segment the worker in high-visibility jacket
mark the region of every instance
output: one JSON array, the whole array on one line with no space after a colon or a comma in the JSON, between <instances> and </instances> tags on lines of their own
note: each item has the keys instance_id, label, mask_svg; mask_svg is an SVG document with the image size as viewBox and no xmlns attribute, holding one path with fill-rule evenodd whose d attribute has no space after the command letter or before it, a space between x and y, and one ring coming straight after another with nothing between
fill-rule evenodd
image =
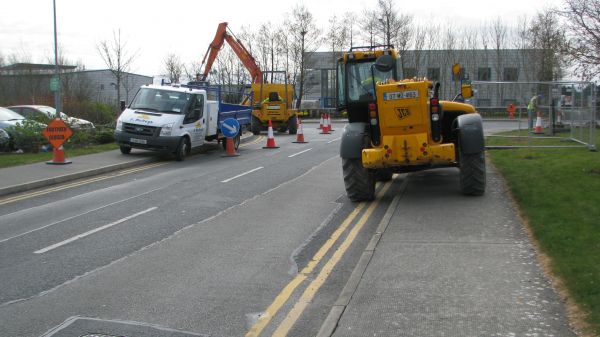
<instances>
[{"instance_id":1,"label":"worker in high-visibility jacket","mask_svg":"<svg viewBox=\"0 0 600 337\"><path fill-rule=\"evenodd\" d=\"M528 126L529 130L533 130L533 126L534 114L537 112L538 108L538 102L540 95L535 94L531 99L527 107L528 115Z\"/></svg>"}]
</instances>

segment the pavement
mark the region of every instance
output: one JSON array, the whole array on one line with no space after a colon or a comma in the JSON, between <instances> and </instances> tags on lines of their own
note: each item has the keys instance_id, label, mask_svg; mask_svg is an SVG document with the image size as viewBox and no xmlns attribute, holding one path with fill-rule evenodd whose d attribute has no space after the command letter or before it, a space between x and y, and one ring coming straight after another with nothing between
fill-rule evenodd
<instances>
[{"instance_id":1,"label":"pavement","mask_svg":"<svg viewBox=\"0 0 600 337\"><path fill-rule=\"evenodd\" d=\"M535 251L525 231L522 220L514 203L507 197L508 191L504 180L492 166L488 165L488 188L484 197L465 197L458 194L452 204L438 205L436 196L456 190L458 178L454 169L442 169L397 176L401 187L388 209L350 277L319 331L318 337L342 336L576 336L568 322L564 306L538 264ZM152 162L160 159L155 153L135 150L127 157L118 150L72 158L73 164L56 166L39 163L0 169L0 195L15 193ZM439 180L439 184L428 184L423 188L422 180ZM250 133L242 141L253 139ZM463 215L478 214L472 217Z\"/></svg>"}]
</instances>

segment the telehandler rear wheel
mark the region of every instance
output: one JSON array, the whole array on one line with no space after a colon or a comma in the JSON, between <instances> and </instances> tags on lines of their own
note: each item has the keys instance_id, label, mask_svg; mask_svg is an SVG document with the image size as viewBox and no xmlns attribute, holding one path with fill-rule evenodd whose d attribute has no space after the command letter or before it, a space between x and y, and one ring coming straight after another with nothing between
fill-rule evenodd
<instances>
[{"instance_id":1,"label":"telehandler rear wheel","mask_svg":"<svg viewBox=\"0 0 600 337\"><path fill-rule=\"evenodd\" d=\"M479 196L484 194L486 185L485 155L483 151L475 154L463 154L461 150L460 157L460 189L463 194L470 195Z\"/></svg>"},{"instance_id":2,"label":"telehandler rear wheel","mask_svg":"<svg viewBox=\"0 0 600 337\"><path fill-rule=\"evenodd\" d=\"M354 201L373 200L375 196L375 176L374 172L363 167L362 162L360 158L356 159L342 158L343 174L346 191L350 200Z\"/></svg>"}]
</instances>

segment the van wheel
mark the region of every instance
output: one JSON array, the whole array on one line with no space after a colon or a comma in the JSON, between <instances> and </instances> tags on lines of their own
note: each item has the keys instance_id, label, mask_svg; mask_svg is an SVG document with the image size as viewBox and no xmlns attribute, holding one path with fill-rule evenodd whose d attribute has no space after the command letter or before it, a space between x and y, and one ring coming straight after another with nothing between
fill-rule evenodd
<instances>
[{"instance_id":1,"label":"van wheel","mask_svg":"<svg viewBox=\"0 0 600 337\"><path fill-rule=\"evenodd\" d=\"M126 155L131 153L132 148L128 146L120 146L120 149L121 153Z\"/></svg>"},{"instance_id":2,"label":"van wheel","mask_svg":"<svg viewBox=\"0 0 600 337\"><path fill-rule=\"evenodd\" d=\"M183 161L190 150L189 143L189 142L186 137L183 137L180 141L178 146L175 152L175 159L178 161Z\"/></svg>"}]
</instances>

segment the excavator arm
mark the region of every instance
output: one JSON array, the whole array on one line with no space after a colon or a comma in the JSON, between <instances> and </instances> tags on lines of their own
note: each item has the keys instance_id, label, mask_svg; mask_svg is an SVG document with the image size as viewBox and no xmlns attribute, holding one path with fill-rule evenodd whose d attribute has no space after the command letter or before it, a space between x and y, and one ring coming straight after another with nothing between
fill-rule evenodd
<instances>
[{"instance_id":1,"label":"excavator arm","mask_svg":"<svg viewBox=\"0 0 600 337\"><path fill-rule=\"evenodd\" d=\"M227 21L219 24L216 34L205 55L202 62L202 66L204 66L204 70L201 76L200 80L204 81L206 80L216 58L225 41L227 42L249 72L253 83L262 83L262 72L257 64L255 59L245 47L240 40L235 37L232 33L228 32L227 25Z\"/></svg>"}]
</instances>

